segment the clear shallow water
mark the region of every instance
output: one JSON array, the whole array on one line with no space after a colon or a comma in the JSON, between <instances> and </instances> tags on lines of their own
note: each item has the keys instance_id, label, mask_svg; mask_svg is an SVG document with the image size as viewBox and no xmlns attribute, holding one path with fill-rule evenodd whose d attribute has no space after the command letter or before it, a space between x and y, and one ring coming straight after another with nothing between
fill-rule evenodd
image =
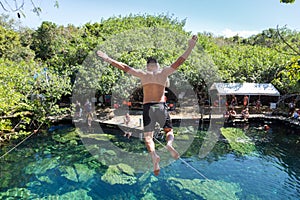
<instances>
[{"instance_id":1,"label":"clear shallow water","mask_svg":"<svg viewBox=\"0 0 300 200\"><path fill-rule=\"evenodd\" d=\"M0 199L273 199L300 199L300 161L299 157L300 151L300 136L282 127L272 125L272 133L267 133L253 129L251 124L246 133L255 143L256 151L246 155L241 155L232 150L226 140L220 140L206 158L199 159L196 148L202 142L201 137L195 140L188 153L182 155L182 160L178 160L162 168L159 177L152 176L152 165L145 163L139 163L145 167L145 172L131 174L129 170L124 169L119 176L113 177L113 174L106 175L110 168L101 161L93 156L79 140L70 139L65 141L60 139L67 133L74 130L69 128L58 132L53 132L33 137L6 156L0 160ZM117 137L113 139L120 145L127 145L135 146L143 152L143 146L142 142L133 143L139 138L133 138L131 142L123 137ZM1 150L1 156L5 152L8 148ZM114 185L114 179L119 181ZM60 140L53 140L59 136Z\"/></svg>"}]
</instances>

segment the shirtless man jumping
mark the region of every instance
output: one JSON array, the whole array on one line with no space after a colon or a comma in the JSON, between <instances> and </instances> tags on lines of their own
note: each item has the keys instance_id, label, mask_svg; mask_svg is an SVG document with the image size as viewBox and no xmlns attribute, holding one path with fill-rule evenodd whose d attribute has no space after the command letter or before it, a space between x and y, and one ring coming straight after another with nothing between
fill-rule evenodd
<instances>
[{"instance_id":1,"label":"shirtless man jumping","mask_svg":"<svg viewBox=\"0 0 300 200\"><path fill-rule=\"evenodd\" d=\"M172 144L174 140L174 136L170 117L168 113L164 95L167 80L169 75L176 71L181 64L187 59L196 44L198 38L195 34L188 42L188 47L182 55L170 66L165 67L162 69L160 69L159 64L156 59L150 57L147 61L147 66L146 71L144 71L130 67L126 64L117 61L109 57L108 55L101 51L97 51L97 55L105 61L109 63L113 66L136 77L140 78L143 88L143 114L144 136L145 144L151 156L154 168L154 174L157 175L159 174L160 170L159 164L160 158L155 150L155 144L153 140L153 131L157 121L166 133L166 138L167 142L166 146L168 150L171 154L174 159L178 159L180 156L178 152L173 148Z\"/></svg>"}]
</instances>

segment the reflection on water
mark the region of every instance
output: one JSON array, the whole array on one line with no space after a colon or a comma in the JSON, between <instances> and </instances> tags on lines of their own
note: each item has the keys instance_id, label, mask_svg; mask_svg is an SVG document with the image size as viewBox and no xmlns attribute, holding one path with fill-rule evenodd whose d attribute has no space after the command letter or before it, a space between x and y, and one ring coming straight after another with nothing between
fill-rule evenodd
<instances>
[{"instance_id":1,"label":"reflection on water","mask_svg":"<svg viewBox=\"0 0 300 200\"><path fill-rule=\"evenodd\" d=\"M224 138L220 139L208 156L200 159L197 155L205 134L199 131L188 151L179 159L162 168L161 172L158 177L153 176L151 165L145 162L131 161L135 164L145 168L145 172L137 172L130 165L122 163L114 165L107 165L107 159L114 159L114 152L100 147L92 147L99 152L99 156L93 156L82 143L78 135L78 131L72 128L33 137L0 160L0 199L143 199L273 199L300 199L300 161L299 157L300 151L300 136L292 133L278 125L272 124L272 132L265 132L257 129L251 124L243 131L255 144L255 151L245 155L238 154L228 143ZM145 152L144 145L137 137L129 140L118 133L110 138L116 145L133 151L133 145L136 152ZM1 156L11 147L1 149Z\"/></svg>"}]
</instances>

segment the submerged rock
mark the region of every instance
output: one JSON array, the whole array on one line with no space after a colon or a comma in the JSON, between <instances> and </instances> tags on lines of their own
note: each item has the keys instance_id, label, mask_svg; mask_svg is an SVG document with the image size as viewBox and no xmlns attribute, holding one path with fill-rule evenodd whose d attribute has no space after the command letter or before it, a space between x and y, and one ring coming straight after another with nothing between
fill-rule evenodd
<instances>
[{"instance_id":1,"label":"submerged rock","mask_svg":"<svg viewBox=\"0 0 300 200\"><path fill-rule=\"evenodd\" d=\"M142 176L140 176L138 180L140 184L143 184L150 178L151 174L150 172L145 172L147 173L143 173Z\"/></svg>"},{"instance_id":2,"label":"submerged rock","mask_svg":"<svg viewBox=\"0 0 300 200\"><path fill-rule=\"evenodd\" d=\"M46 158L44 159L37 163L38 162L33 162L28 165L25 170L25 173L28 174L33 174L40 175L46 173L46 171L57 167L59 164L56 158Z\"/></svg>"},{"instance_id":3,"label":"submerged rock","mask_svg":"<svg viewBox=\"0 0 300 200\"><path fill-rule=\"evenodd\" d=\"M1 165L1 170L0 177L1 183L0 187L1 187L5 188L9 186L10 183L14 177L13 177L12 173L9 173L9 171L2 168L2 167Z\"/></svg>"},{"instance_id":4,"label":"submerged rock","mask_svg":"<svg viewBox=\"0 0 300 200\"><path fill-rule=\"evenodd\" d=\"M157 199L153 193L151 192L152 193L147 193L143 198L142 196L141 200L157 200Z\"/></svg>"},{"instance_id":5,"label":"submerged rock","mask_svg":"<svg viewBox=\"0 0 300 200\"><path fill-rule=\"evenodd\" d=\"M74 168L70 166L64 166L59 169L63 174L62 175L62 176L72 181L77 182L78 182L78 180L76 172Z\"/></svg>"},{"instance_id":6,"label":"submerged rock","mask_svg":"<svg viewBox=\"0 0 300 200\"><path fill-rule=\"evenodd\" d=\"M75 162L74 167L70 166L64 166L59 169L63 174L61 175L68 179L75 182L85 182L92 178L96 173L94 169L89 169L87 165L83 164L76 163Z\"/></svg>"},{"instance_id":7,"label":"submerged rock","mask_svg":"<svg viewBox=\"0 0 300 200\"><path fill-rule=\"evenodd\" d=\"M38 198L38 195L33 193L29 190L25 188L13 188L8 190L4 192L1 192L0 195L0 199L33 199Z\"/></svg>"},{"instance_id":8,"label":"submerged rock","mask_svg":"<svg viewBox=\"0 0 300 200\"><path fill-rule=\"evenodd\" d=\"M53 182L50 178L49 176L37 176L37 179L42 182L50 184L54 183Z\"/></svg>"},{"instance_id":9,"label":"submerged rock","mask_svg":"<svg viewBox=\"0 0 300 200\"><path fill-rule=\"evenodd\" d=\"M143 175L139 177L138 182L139 187L141 187L140 194L145 196L141 199L144 200L153 200L157 199L151 190L153 183L158 182L158 178L152 175L153 174L149 172L145 172L147 173L141 174Z\"/></svg>"},{"instance_id":10,"label":"submerged rock","mask_svg":"<svg viewBox=\"0 0 300 200\"><path fill-rule=\"evenodd\" d=\"M120 163L121 164L114 165L110 165L106 172L101 178L101 180L108 183L112 185L117 184L126 184L131 185L135 184L137 179L134 175L134 169L130 166L126 164Z\"/></svg>"},{"instance_id":11,"label":"submerged rock","mask_svg":"<svg viewBox=\"0 0 300 200\"><path fill-rule=\"evenodd\" d=\"M78 173L78 178L79 182L85 182L90 179L93 178L93 177L96 173L94 169L89 169L87 165L83 164L75 163L74 165L77 175Z\"/></svg>"},{"instance_id":12,"label":"submerged rock","mask_svg":"<svg viewBox=\"0 0 300 200\"><path fill-rule=\"evenodd\" d=\"M25 184L27 185L25 186L30 187L37 187L42 185L42 183L38 181L33 181Z\"/></svg>"},{"instance_id":13,"label":"submerged rock","mask_svg":"<svg viewBox=\"0 0 300 200\"><path fill-rule=\"evenodd\" d=\"M60 195L51 195L46 197L35 199L36 200L41 200L58 199L67 199L65 200L69 199L71 200L72 199L88 200L92 200L92 197L89 196L88 193L90 191L82 189L79 189L77 190Z\"/></svg>"},{"instance_id":14,"label":"submerged rock","mask_svg":"<svg viewBox=\"0 0 300 200\"><path fill-rule=\"evenodd\" d=\"M223 181L207 180L209 179L204 180L196 179L191 180L189 179L181 179L172 177L167 180L172 186L174 186L180 190L181 192L184 191L188 193L193 193L204 198L205 199L239 199L236 195L236 193L243 191L242 190L238 184L234 183L228 183Z\"/></svg>"},{"instance_id":15,"label":"submerged rock","mask_svg":"<svg viewBox=\"0 0 300 200\"><path fill-rule=\"evenodd\" d=\"M75 129L72 131L64 132L55 134L51 137L56 141L60 143L67 143L69 142L71 144L77 144L76 140L80 140L79 133L77 129Z\"/></svg>"},{"instance_id":16,"label":"submerged rock","mask_svg":"<svg viewBox=\"0 0 300 200\"><path fill-rule=\"evenodd\" d=\"M256 149L254 142L244 133L242 129L234 128L221 128L221 132L222 134L226 139L233 150L242 155L253 153Z\"/></svg>"}]
</instances>

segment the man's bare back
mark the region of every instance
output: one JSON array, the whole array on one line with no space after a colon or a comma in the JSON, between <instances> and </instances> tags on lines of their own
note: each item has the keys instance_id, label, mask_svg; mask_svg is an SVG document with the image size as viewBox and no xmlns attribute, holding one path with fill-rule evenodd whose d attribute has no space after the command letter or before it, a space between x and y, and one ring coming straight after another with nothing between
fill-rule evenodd
<instances>
[{"instance_id":1,"label":"man's bare back","mask_svg":"<svg viewBox=\"0 0 300 200\"><path fill-rule=\"evenodd\" d=\"M143 95L144 93L143 100L143 104L150 103L152 103L165 102L164 93L168 75L164 71L148 72L148 71L139 76L139 77L142 83L143 89Z\"/></svg>"}]
</instances>

